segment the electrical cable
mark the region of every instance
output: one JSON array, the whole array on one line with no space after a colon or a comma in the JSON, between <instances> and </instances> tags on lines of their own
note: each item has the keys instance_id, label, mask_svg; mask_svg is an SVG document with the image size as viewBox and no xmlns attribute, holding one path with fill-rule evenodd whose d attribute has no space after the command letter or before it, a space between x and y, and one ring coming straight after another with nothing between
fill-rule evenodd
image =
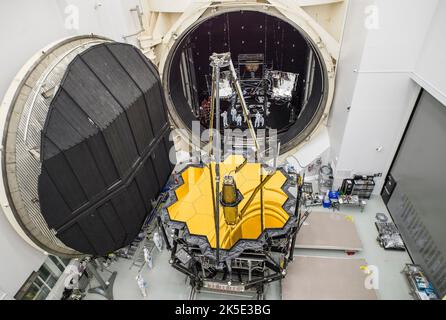
<instances>
[{"instance_id":1,"label":"electrical cable","mask_svg":"<svg viewBox=\"0 0 446 320\"><path fill-rule=\"evenodd\" d=\"M290 157L296 160L296 161L301 169L306 169L307 166L302 166L299 160L294 155L290 155L287 157Z\"/></svg>"}]
</instances>

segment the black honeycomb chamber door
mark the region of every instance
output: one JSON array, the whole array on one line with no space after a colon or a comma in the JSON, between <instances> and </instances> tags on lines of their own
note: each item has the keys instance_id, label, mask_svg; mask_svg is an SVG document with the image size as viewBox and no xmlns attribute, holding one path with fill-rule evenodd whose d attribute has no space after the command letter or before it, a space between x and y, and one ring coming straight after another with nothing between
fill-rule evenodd
<instances>
[{"instance_id":1,"label":"black honeycomb chamber door","mask_svg":"<svg viewBox=\"0 0 446 320\"><path fill-rule=\"evenodd\" d=\"M48 112L41 139L41 157L42 167L38 187L41 212L49 227L56 231L56 236L66 245L84 254L104 255L131 243L137 235L151 209L151 200L156 198L174 168L168 156L173 143L169 141L170 129L159 75L153 64L135 47L120 43L106 43L94 46L75 57L68 67Z\"/></svg>"}]
</instances>

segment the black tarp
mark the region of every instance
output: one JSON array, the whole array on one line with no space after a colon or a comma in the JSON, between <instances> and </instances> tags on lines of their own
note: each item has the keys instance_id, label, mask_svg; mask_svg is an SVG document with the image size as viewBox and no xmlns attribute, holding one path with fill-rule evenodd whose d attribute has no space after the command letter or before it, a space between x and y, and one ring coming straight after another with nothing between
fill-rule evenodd
<instances>
[{"instance_id":1,"label":"black tarp","mask_svg":"<svg viewBox=\"0 0 446 320\"><path fill-rule=\"evenodd\" d=\"M172 144L169 140L170 129L167 117L164 98L158 72L151 62L135 47L120 43L107 43L94 46L75 57L68 67L58 90L50 106L42 134L41 152L42 170L38 185L41 211L49 227L56 231L56 236L66 245L84 254L104 255L133 242L151 209L151 200L156 198L174 168L169 159L169 152Z\"/></svg>"}]
</instances>

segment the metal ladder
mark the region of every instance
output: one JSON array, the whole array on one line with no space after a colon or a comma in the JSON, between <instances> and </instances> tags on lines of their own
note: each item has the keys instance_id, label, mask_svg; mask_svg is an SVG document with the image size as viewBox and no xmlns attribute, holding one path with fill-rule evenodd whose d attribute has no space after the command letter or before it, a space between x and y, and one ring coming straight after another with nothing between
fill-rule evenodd
<instances>
[{"instance_id":1,"label":"metal ladder","mask_svg":"<svg viewBox=\"0 0 446 320\"><path fill-rule=\"evenodd\" d=\"M150 223L144 231L145 237L142 239L133 242L132 245L137 242L136 247L132 257L132 263L129 268L130 270L135 266L139 268L138 272L140 272L146 263L144 255L144 247L148 248L148 249L151 254L155 246L153 239L153 234L156 229L155 223Z\"/></svg>"}]
</instances>

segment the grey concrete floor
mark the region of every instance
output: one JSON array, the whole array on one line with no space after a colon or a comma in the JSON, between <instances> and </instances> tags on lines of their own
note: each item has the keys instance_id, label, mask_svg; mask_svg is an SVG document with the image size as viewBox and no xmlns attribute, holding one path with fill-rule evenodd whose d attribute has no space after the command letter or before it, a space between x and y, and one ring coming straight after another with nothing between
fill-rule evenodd
<instances>
[{"instance_id":1,"label":"grey concrete floor","mask_svg":"<svg viewBox=\"0 0 446 320\"><path fill-rule=\"evenodd\" d=\"M379 288L377 292L378 299L411 299L409 288L401 271L406 263L411 263L409 255L405 252L393 251L387 251L381 248L376 241L377 233L374 223L376 212L383 212L390 218L387 209L379 196L375 196L367 204L363 213L357 208L341 208L340 212L352 216L363 244L363 251L357 253L350 258L364 258L369 265L377 266L379 271ZM130 268L131 260L121 259L110 266L109 270L118 272L114 287L114 299L143 299L147 300L166 299L173 299L178 300L189 299L190 287L185 276L171 267L168 262L169 254L165 249L162 253L154 252L153 261L153 270L146 266L141 270L141 274L148 284L147 297L143 298L140 292L135 279L139 271L137 267ZM313 256L348 257L346 253L341 251L295 249L295 255ZM281 299L281 284L277 282L268 286L265 291L265 300ZM198 293L195 298L200 299L241 299L241 297L231 297L207 293ZM104 299L96 294L88 294L85 299ZM313 211L331 211L317 207ZM108 277L110 273L104 272L104 277Z\"/></svg>"}]
</instances>

